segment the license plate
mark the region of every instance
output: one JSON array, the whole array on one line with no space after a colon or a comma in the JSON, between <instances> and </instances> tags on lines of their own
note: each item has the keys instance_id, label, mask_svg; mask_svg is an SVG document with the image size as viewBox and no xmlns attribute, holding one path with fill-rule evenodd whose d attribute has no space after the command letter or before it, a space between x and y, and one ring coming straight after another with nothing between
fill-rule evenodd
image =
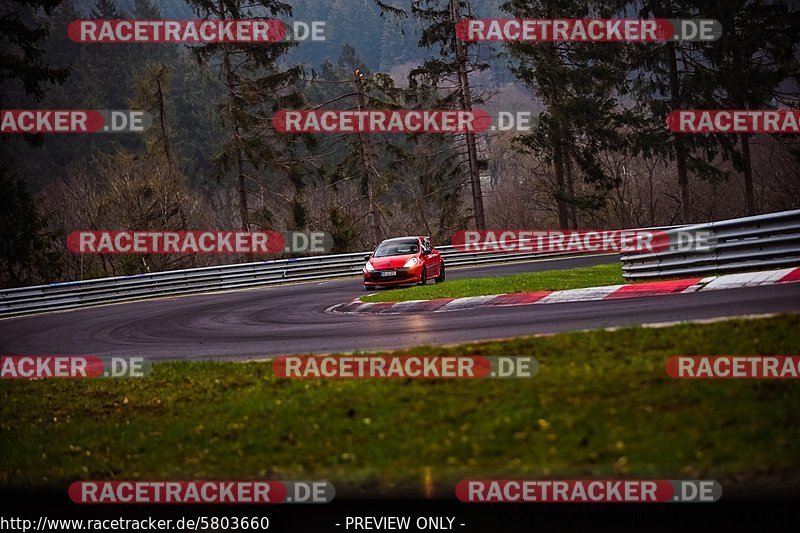
<instances>
[{"instance_id":1,"label":"license plate","mask_svg":"<svg viewBox=\"0 0 800 533\"><path fill-rule=\"evenodd\" d=\"M396 276L398 272L394 271L384 271L382 272L381 273L381 277L389 277Z\"/></svg>"}]
</instances>

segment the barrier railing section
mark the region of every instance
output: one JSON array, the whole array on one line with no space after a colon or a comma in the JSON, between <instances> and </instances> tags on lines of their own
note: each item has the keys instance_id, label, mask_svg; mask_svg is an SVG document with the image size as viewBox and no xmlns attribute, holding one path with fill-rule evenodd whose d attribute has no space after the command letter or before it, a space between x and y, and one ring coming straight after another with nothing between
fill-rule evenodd
<instances>
[{"instance_id":1,"label":"barrier railing section","mask_svg":"<svg viewBox=\"0 0 800 533\"><path fill-rule=\"evenodd\" d=\"M372 252L361 252L333 255L302 257L232 265L204 267L127 276L60 283L11 289L0 291L0 316L10 316L167 296L256 287L289 282L314 281L340 277L360 275L365 262L364 257ZM577 255L572 252L554 253L474 251L457 250L453 245L436 246L448 266L463 266L522 261L541 258Z\"/></svg>"},{"instance_id":2,"label":"barrier railing section","mask_svg":"<svg viewBox=\"0 0 800 533\"><path fill-rule=\"evenodd\" d=\"M668 235L679 231L688 232L709 231L714 245L708 250L684 251L669 250L651 253L625 255L621 257L623 264L623 275L627 279L663 278L690 275L709 275L760 268L771 269L800 264L800 210L794 210L689 226L667 230Z\"/></svg>"}]
</instances>

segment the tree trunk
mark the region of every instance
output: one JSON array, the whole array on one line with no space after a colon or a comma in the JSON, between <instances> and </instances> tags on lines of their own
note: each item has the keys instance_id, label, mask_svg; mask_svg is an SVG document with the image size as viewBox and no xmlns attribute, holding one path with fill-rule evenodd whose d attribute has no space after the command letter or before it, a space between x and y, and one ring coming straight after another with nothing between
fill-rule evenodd
<instances>
[{"instance_id":1,"label":"tree trunk","mask_svg":"<svg viewBox=\"0 0 800 533\"><path fill-rule=\"evenodd\" d=\"M740 138L743 166L743 170L745 194L745 202L746 214L748 216L757 214L753 180L750 147L750 137L748 133L741 133Z\"/></svg>"},{"instance_id":2,"label":"tree trunk","mask_svg":"<svg viewBox=\"0 0 800 533\"><path fill-rule=\"evenodd\" d=\"M481 230L486 228L483 200L480 178L475 136L474 132L468 131L466 137L470 181L471 185L476 229ZM459 83L461 87L460 96L461 107L463 111L472 111L472 105L468 74L467 73L467 62L465 44L454 34L454 42L456 49L456 58L458 66ZM461 18L459 0L450 0L451 17L454 24Z\"/></svg>"},{"instance_id":3,"label":"tree trunk","mask_svg":"<svg viewBox=\"0 0 800 533\"><path fill-rule=\"evenodd\" d=\"M377 245L382 239L380 216L376 200L375 183L377 177L372 148L369 136L366 132L362 131L359 134L362 160L367 186L367 192L374 245ZM363 112L366 108L366 100L360 70L356 69L354 72L354 82L356 90L358 103L358 110Z\"/></svg>"},{"instance_id":4,"label":"tree trunk","mask_svg":"<svg viewBox=\"0 0 800 533\"><path fill-rule=\"evenodd\" d=\"M168 162L174 167L176 166L171 153L169 136L167 131L166 124L164 97L162 87L162 82L161 77L164 72L163 65L159 70L156 78L157 86L157 90L156 97L158 102L159 114L159 122L164 154Z\"/></svg>"},{"instance_id":5,"label":"tree trunk","mask_svg":"<svg viewBox=\"0 0 800 533\"><path fill-rule=\"evenodd\" d=\"M741 147L742 165L742 170L744 181L745 211L747 216L755 215L756 213L754 188L752 176L752 169L750 147L750 133L739 133L739 139ZM745 93L745 87L741 84L735 84L728 89L733 98L735 108L741 110L749 108L746 102ZM742 51L737 41L733 47L733 62L734 72L740 72L743 67L744 60Z\"/></svg>"},{"instance_id":6,"label":"tree trunk","mask_svg":"<svg viewBox=\"0 0 800 533\"><path fill-rule=\"evenodd\" d=\"M222 58L226 84L230 117L231 122L235 168L237 176L237 184L241 225L242 231L249 231L249 212L245 176L243 168L243 158L239 128L234 117L234 110L236 106L235 82L230 61L229 49L224 45L222 53ZM220 17L224 19L224 6L220 1Z\"/></svg>"},{"instance_id":7,"label":"tree trunk","mask_svg":"<svg viewBox=\"0 0 800 533\"><path fill-rule=\"evenodd\" d=\"M649 226L655 226L655 213L654 190L654 167L650 167L648 170L648 199L649 221Z\"/></svg>"},{"instance_id":8,"label":"tree trunk","mask_svg":"<svg viewBox=\"0 0 800 533\"><path fill-rule=\"evenodd\" d=\"M552 133L553 168L556 182L556 200L560 230L569 230L569 209L565 199L567 195L565 170L566 152L564 145L564 133L565 129L559 116L559 93L556 91L546 96L546 105L553 118ZM549 53L551 61L555 64L561 62L560 56L556 42L547 43L545 51ZM549 1L545 6L548 17L554 18L556 10L553 2Z\"/></svg>"},{"instance_id":9,"label":"tree trunk","mask_svg":"<svg viewBox=\"0 0 800 533\"><path fill-rule=\"evenodd\" d=\"M563 142L564 137L562 134L562 153L567 195L570 197L570 202L567 203L567 208L569 217L570 229L577 230L577 212L576 205L573 203L575 198L574 186L574 182L572 170L571 158L568 147Z\"/></svg>"},{"instance_id":10,"label":"tree trunk","mask_svg":"<svg viewBox=\"0 0 800 533\"><path fill-rule=\"evenodd\" d=\"M676 159L680 197L681 222L685 224L691 223L691 212L690 197L687 164L687 151L683 133L673 133L673 143ZM668 56L670 94L672 104L672 109L678 110L683 108L678 73L676 45L673 43L667 43L666 48Z\"/></svg>"},{"instance_id":11,"label":"tree trunk","mask_svg":"<svg viewBox=\"0 0 800 533\"><path fill-rule=\"evenodd\" d=\"M564 199L565 193L564 157L560 126L556 125L554 129L553 165L556 182L556 198L559 222L559 228L562 230L568 230L568 212L566 203Z\"/></svg>"}]
</instances>

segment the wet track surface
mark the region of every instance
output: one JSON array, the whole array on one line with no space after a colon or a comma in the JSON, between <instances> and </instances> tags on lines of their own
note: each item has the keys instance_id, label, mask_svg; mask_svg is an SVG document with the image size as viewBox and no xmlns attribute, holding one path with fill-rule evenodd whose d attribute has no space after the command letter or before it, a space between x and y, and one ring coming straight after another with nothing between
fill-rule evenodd
<instances>
[{"instance_id":1,"label":"wet track surface","mask_svg":"<svg viewBox=\"0 0 800 533\"><path fill-rule=\"evenodd\" d=\"M0 353L7 355L48 355L52 354L142 356L160 359L219 359L230 360L299 353L322 353L402 348L428 344L443 344L583 329L776 312L800 312L800 283L619 300L582 302L399 315L353 315L325 313L326 308L364 294L359 277L328 282L295 284L233 292L190 296L104 306L43 315L0 320ZM615 262L616 256L598 256L448 270L449 279L512 274L522 272L572 268Z\"/></svg>"}]
</instances>

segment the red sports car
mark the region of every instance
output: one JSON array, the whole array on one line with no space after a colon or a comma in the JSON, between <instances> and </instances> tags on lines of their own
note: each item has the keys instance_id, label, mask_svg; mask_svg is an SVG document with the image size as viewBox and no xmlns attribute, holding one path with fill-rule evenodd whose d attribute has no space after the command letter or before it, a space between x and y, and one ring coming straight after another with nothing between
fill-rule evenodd
<instances>
[{"instance_id":1,"label":"red sports car","mask_svg":"<svg viewBox=\"0 0 800 533\"><path fill-rule=\"evenodd\" d=\"M416 237L402 237L390 239L381 242L372 255L364 257L367 262L363 270L365 291L381 286L408 284L415 283L426 284L428 280L433 279L438 283L445 281L445 264L439 253L432 245L429 237L423 236Z\"/></svg>"}]
</instances>

